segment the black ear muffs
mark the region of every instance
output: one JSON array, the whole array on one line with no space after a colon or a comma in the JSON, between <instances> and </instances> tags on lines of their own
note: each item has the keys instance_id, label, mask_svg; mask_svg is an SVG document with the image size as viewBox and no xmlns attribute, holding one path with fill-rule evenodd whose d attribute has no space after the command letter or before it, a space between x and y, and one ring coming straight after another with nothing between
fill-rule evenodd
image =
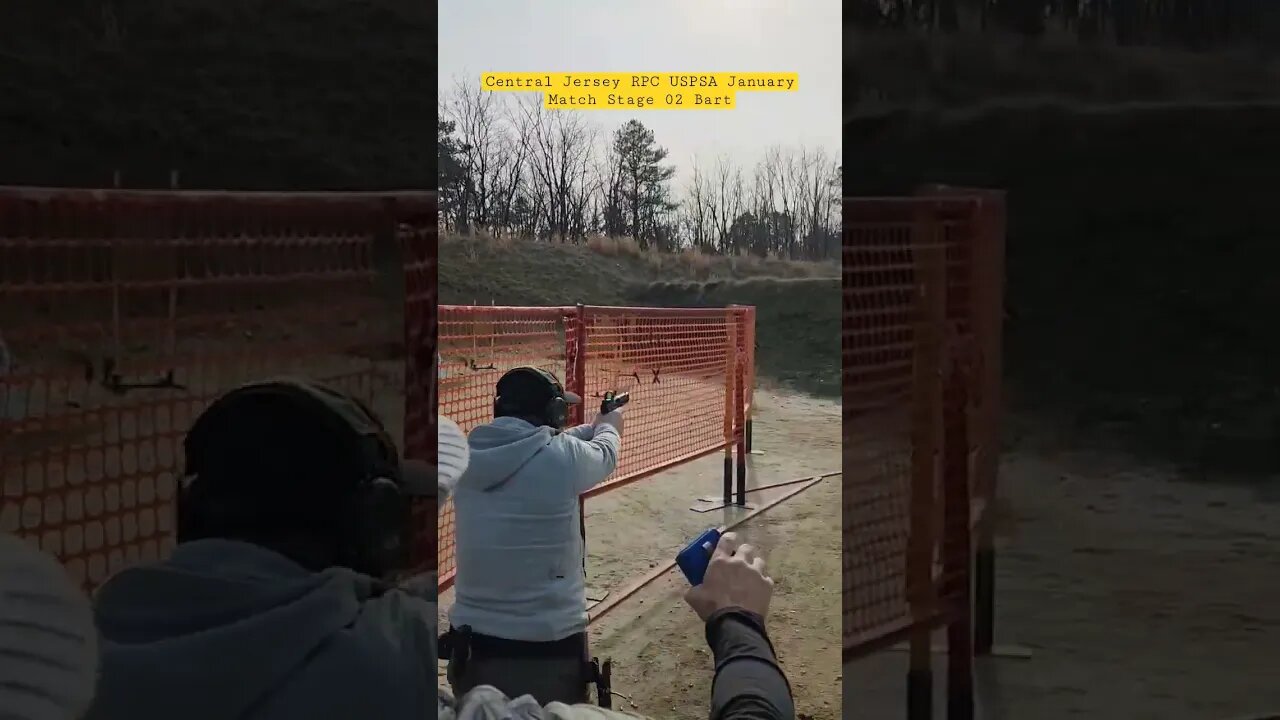
<instances>
[{"instance_id":1,"label":"black ear muffs","mask_svg":"<svg viewBox=\"0 0 1280 720\"><path fill-rule=\"evenodd\" d=\"M251 385L234 390L215 401L196 421L186 437L187 477L179 484L177 494L177 529L178 543L236 529L258 527L266 521L251 503L225 501L202 484L199 473L220 414L230 410L236 400L248 394L270 395L297 403L314 412L358 458L361 471L337 528L340 566L381 579L407 568L413 533L411 500L403 492L397 453L370 410L323 386L301 381L285 381ZM334 402L352 403L358 416L348 418L332 406Z\"/></svg>"},{"instance_id":2,"label":"black ear muffs","mask_svg":"<svg viewBox=\"0 0 1280 720\"><path fill-rule=\"evenodd\" d=\"M565 401L563 397L554 397L548 404L545 413L549 425L557 429L563 429L567 424L569 408L569 404Z\"/></svg>"},{"instance_id":3,"label":"black ear muffs","mask_svg":"<svg viewBox=\"0 0 1280 720\"><path fill-rule=\"evenodd\" d=\"M551 373L540 368L531 368L553 387L553 397L548 403L544 411L544 415L551 426L557 429L563 429L567 423L569 412L569 404L564 398L564 388L556 377Z\"/></svg>"},{"instance_id":4,"label":"black ear muffs","mask_svg":"<svg viewBox=\"0 0 1280 720\"><path fill-rule=\"evenodd\" d=\"M540 368L530 366L512 369L509 373L526 373L538 377L549 385L553 396L539 414L542 423L557 429L563 429L568 422L569 404L564 398L564 389L558 379L551 373ZM505 415L517 414L523 410L504 400L503 396L496 396L494 403L494 416L499 417Z\"/></svg>"},{"instance_id":5,"label":"black ear muffs","mask_svg":"<svg viewBox=\"0 0 1280 720\"><path fill-rule=\"evenodd\" d=\"M368 480L357 492L350 513L345 516L350 525L342 534L352 541L344 543L347 553L343 564L353 569L376 578L388 577L407 567L409 559L411 516L411 507L398 482L389 478L379 477Z\"/></svg>"}]
</instances>

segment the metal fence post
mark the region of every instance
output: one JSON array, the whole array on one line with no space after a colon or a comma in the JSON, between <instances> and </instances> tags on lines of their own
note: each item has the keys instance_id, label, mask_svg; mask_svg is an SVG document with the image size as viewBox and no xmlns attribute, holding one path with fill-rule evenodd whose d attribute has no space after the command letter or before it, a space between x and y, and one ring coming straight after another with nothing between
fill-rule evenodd
<instances>
[{"instance_id":1,"label":"metal fence post","mask_svg":"<svg viewBox=\"0 0 1280 720\"><path fill-rule=\"evenodd\" d=\"M937 592L933 579L934 556L937 545L935 490L942 443L943 335L946 319L946 256L931 208L920 208L913 229L917 297L913 391L914 403L910 525L907 564L907 593L913 624L909 640L908 703L908 720L928 720L932 718L933 685L931 631L938 607Z\"/></svg>"}]
</instances>

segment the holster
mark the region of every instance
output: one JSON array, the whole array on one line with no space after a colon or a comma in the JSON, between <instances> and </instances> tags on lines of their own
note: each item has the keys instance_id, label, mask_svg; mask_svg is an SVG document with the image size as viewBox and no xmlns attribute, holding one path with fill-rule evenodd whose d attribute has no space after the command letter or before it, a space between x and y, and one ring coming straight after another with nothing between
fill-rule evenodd
<instances>
[{"instance_id":1,"label":"holster","mask_svg":"<svg viewBox=\"0 0 1280 720\"><path fill-rule=\"evenodd\" d=\"M464 673L472 654L471 641L471 626L464 626L460 628L451 628L438 639L438 649L439 657L446 658L452 662L459 676Z\"/></svg>"},{"instance_id":2,"label":"holster","mask_svg":"<svg viewBox=\"0 0 1280 720\"><path fill-rule=\"evenodd\" d=\"M602 708L611 709L612 705L611 678L611 659L606 659L602 664L596 657L592 657L587 663L587 678L589 683L595 684L597 692L597 702Z\"/></svg>"}]
</instances>

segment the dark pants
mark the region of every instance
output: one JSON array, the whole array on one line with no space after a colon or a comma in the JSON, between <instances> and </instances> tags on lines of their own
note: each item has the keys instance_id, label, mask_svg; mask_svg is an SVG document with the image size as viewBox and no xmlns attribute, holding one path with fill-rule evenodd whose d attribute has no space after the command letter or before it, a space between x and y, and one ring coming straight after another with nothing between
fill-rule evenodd
<instances>
[{"instance_id":1,"label":"dark pants","mask_svg":"<svg viewBox=\"0 0 1280 720\"><path fill-rule=\"evenodd\" d=\"M542 705L552 702L571 704L587 702L590 677L585 633L558 643L524 643L472 635L468 639L455 635L448 665L448 679L455 695L459 698L473 687L490 684L512 699L530 694ZM568 642L575 647L566 648Z\"/></svg>"}]
</instances>

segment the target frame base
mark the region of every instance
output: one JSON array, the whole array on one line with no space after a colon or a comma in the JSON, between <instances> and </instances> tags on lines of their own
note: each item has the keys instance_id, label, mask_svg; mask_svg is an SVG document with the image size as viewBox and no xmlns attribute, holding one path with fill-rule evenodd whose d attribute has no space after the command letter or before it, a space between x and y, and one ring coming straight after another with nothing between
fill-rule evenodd
<instances>
[{"instance_id":1,"label":"target frame base","mask_svg":"<svg viewBox=\"0 0 1280 720\"><path fill-rule=\"evenodd\" d=\"M608 598L611 593L609 590L587 586L586 591L587 609L588 611Z\"/></svg>"},{"instance_id":2,"label":"target frame base","mask_svg":"<svg viewBox=\"0 0 1280 720\"><path fill-rule=\"evenodd\" d=\"M994 645L989 653L977 656L978 658L987 657L998 659L1031 660L1033 656L1033 651L1029 647L1014 645ZM889 647L889 652L910 652L910 647L908 643L899 643ZM948 650L945 643L931 645L931 654L947 654Z\"/></svg>"},{"instance_id":3,"label":"target frame base","mask_svg":"<svg viewBox=\"0 0 1280 720\"><path fill-rule=\"evenodd\" d=\"M690 510L695 512L704 513L728 507L739 508L750 511L756 509L757 505L749 503L741 505L734 503L725 503L722 497L704 497L702 498L697 498L694 505L690 506Z\"/></svg>"}]
</instances>

